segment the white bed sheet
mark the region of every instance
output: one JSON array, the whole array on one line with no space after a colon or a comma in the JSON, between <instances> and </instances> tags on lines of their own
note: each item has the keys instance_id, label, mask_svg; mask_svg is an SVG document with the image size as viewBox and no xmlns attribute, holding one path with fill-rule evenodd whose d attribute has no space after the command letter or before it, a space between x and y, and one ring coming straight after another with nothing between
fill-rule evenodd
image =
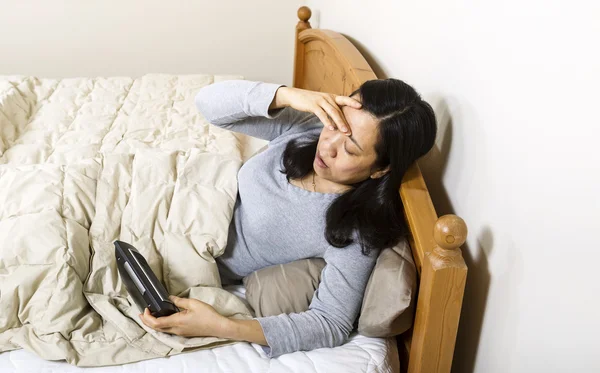
<instances>
[{"instance_id":1,"label":"white bed sheet","mask_svg":"<svg viewBox=\"0 0 600 373\"><path fill-rule=\"evenodd\" d=\"M258 344L242 342L217 348L189 352L165 358L152 359L124 365L88 368L77 367L62 361L47 361L23 349L0 353L0 372L4 373L55 372L134 373L151 372L155 373L192 372L240 373L275 372L321 373L342 372L394 373L399 372L397 346L394 338L371 338L360 335L354 332L347 343L335 348L324 348L311 351L288 354L269 360ZM245 300L245 288L241 285L226 286L227 290Z\"/></svg>"}]
</instances>

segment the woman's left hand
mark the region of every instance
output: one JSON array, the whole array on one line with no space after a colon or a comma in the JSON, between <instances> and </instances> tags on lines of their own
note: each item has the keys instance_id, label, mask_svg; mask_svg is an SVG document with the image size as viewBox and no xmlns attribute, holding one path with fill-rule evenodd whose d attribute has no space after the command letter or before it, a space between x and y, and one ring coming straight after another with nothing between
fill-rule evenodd
<instances>
[{"instance_id":1,"label":"woman's left hand","mask_svg":"<svg viewBox=\"0 0 600 373\"><path fill-rule=\"evenodd\" d=\"M222 332L229 319L221 315L210 305L201 301L194 299L171 296L169 298L181 311L171 315L157 318L152 316L147 307L144 311L144 314L139 314L140 318L144 324L153 329L162 332L188 337L200 337L213 336L218 337Z\"/></svg>"}]
</instances>

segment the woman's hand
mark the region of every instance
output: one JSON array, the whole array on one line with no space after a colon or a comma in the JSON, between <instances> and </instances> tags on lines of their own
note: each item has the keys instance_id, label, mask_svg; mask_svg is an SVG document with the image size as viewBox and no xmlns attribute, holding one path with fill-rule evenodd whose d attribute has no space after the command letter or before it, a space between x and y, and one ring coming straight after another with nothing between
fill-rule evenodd
<instances>
[{"instance_id":1,"label":"woman's hand","mask_svg":"<svg viewBox=\"0 0 600 373\"><path fill-rule=\"evenodd\" d=\"M221 315L210 305L196 299L182 298L174 296L168 297L181 311L168 316L156 318L150 314L148 308L144 309L144 314L139 314L140 318L145 325L157 331L188 337L196 337L219 336L224 328L229 319Z\"/></svg>"},{"instance_id":2,"label":"woman's hand","mask_svg":"<svg viewBox=\"0 0 600 373\"><path fill-rule=\"evenodd\" d=\"M288 106L300 111L309 112L313 113L331 130L338 128L347 135L351 135L350 130L340 106L346 105L358 109L362 106L361 102L347 96L341 96L333 94L282 86L277 91L273 102L270 108L278 108Z\"/></svg>"}]
</instances>

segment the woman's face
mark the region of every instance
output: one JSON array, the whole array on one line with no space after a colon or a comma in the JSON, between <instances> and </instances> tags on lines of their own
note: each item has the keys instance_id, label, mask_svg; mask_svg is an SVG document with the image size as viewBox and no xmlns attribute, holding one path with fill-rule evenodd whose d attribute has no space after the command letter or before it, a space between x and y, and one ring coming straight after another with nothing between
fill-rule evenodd
<instances>
[{"instance_id":1,"label":"woman's face","mask_svg":"<svg viewBox=\"0 0 600 373\"><path fill-rule=\"evenodd\" d=\"M378 134L378 121L369 113L361 109L357 109L347 106L342 106L341 109L350 128L351 136L346 135L338 129L332 130L325 126L321 133L317 146L317 152L313 164L314 169L317 175L330 181L346 185L356 183L364 180L371 176L376 158L375 146ZM319 155L326 166L322 166L318 159ZM352 97L358 100L358 95Z\"/></svg>"}]
</instances>

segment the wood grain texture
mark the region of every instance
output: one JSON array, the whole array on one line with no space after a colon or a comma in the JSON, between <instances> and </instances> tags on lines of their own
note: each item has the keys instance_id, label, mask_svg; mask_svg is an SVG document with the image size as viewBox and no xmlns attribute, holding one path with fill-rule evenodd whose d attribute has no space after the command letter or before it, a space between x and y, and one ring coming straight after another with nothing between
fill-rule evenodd
<instances>
[{"instance_id":1,"label":"wood grain texture","mask_svg":"<svg viewBox=\"0 0 600 373\"><path fill-rule=\"evenodd\" d=\"M465 241L467 230L463 220L454 215L438 218L417 162L405 173L399 192L404 205L404 214L410 231L409 240L420 278L416 312L413 328L399 337L402 341L399 346L402 370L413 373L422 372L450 372L465 286L467 270L459 248ZM365 81L378 78L365 59L352 43L342 35L334 31L310 28L310 11L306 6L298 10L299 21L296 30L294 69L294 87L348 96Z\"/></svg>"},{"instance_id":2,"label":"wood grain texture","mask_svg":"<svg viewBox=\"0 0 600 373\"><path fill-rule=\"evenodd\" d=\"M467 233L467 227L462 219L454 215L446 215L436 220L432 232L436 245L432 251L425 253L422 264L419 292L415 319L410 346L410 356L408 364L408 372L450 372L466 282L467 269L459 247L464 244Z\"/></svg>"},{"instance_id":3,"label":"wood grain texture","mask_svg":"<svg viewBox=\"0 0 600 373\"><path fill-rule=\"evenodd\" d=\"M421 173L418 163L414 163L407 171L403 179L400 190L400 194L404 207L404 215L410 230L410 242L418 272L421 273L421 269L425 254L432 251L435 246L433 234L433 228L437 218L437 214L431 200L429 192Z\"/></svg>"},{"instance_id":4,"label":"wood grain texture","mask_svg":"<svg viewBox=\"0 0 600 373\"><path fill-rule=\"evenodd\" d=\"M299 21L296 27L295 36L294 66L293 86L298 88L301 80L304 75L304 63L305 59L304 56L305 52L304 45L300 40L299 35L302 31L312 28L309 21L311 14L311 12L309 8L305 6L299 8L298 13Z\"/></svg>"},{"instance_id":5,"label":"wood grain texture","mask_svg":"<svg viewBox=\"0 0 600 373\"><path fill-rule=\"evenodd\" d=\"M303 75L298 77L296 87L323 92L333 93L341 95L349 95L365 81L377 78L365 59L347 39L341 35L330 30L308 29L299 33L299 41L304 47Z\"/></svg>"}]
</instances>

